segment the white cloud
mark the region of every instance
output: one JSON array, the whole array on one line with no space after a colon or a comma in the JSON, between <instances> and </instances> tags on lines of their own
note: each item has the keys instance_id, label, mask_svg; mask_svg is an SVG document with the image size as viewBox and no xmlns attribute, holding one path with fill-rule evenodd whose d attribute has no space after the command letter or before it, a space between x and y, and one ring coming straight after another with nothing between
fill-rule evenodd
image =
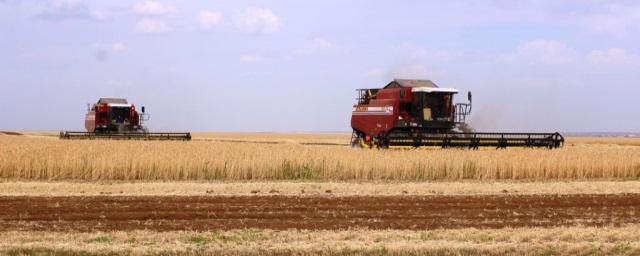
<instances>
[{"instance_id":1,"label":"white cloud","mask_svg":"<svg viewBox=\"0 0 640 256\"><path fill-rule=\"evenodd\" d=\"M22 2L22 0L0 0L0 4L18 4Z\"/></svg>"},{"instance_id":2,"label":"white cloud","mask_svg":"<svg viewBox=\"0 0 640 256\"><path fill-rule=\"evenodd\" d=\"M150 0L145 0L147 1L140 2L134 5L133 8L133 12L137 14L146 15L162 15L170 13L174 11L174 8L171 7L163 4L161 2Z\"/></svg>"},{"instance_id":3,"label":"white cloud","mask_svg":"<svg viewBox=\"0 0 640 256\"><path fill-rule=\"evenodd\" d=\"M111 49L114 51L124 51L128 49L127 45L126 45L123 43L114 43L111 45Z\"/></svg>"},{"instance_id":4,"label":"white cloud","mask_svg":"<svg viewBox=\"0 0 640 256\"><path fill-rule=\"evenodd\" d=\"M387 71L383 68L381 68L377 67L379 68L374 68L367 70L364 74L364 76L369 77L378 78L382 78L386 75Z\"/></svg>"},{"instance_id":5,"label":"white cloud","mask_svg":"<svg viewBox=\"0 0 640 256\"><path fill-rule=\"evenodd\" d=\"M109 16L106 12L100 11L91 11L91 15L94 19L99 20L106 20Z\"/></svg>"},{"instance_id":6,"label":"white cloud","mask_svg":"<svg viewBox=\"0 0 640 256\"><path fill-rule=\"evenodd\" d=\"M128 48L126 44L120 42L117 42L113 43L97 43L92 46L95 50L95 56L96 60L101 61L107 61L111 53L120 52L126 51Z\"/></svg>"},{"instance_id":7,"label":"white cloud","mask_svg":"<svg viewBox=\"0 0 640 256\"><path fill-rule=\"evenodd\" d=\"M50 1L52 7L57 8L71 8L79 6L84 4L82 0L52 0L54 1Z\"/></svg>"},{"instance_id":8,"label":"white cloud","mask_svg":"<svg viewBox=\"0 0 640 256\"><path fill-rule=\"evenodd\" d=\"M429 79L429 75L433 75L426 66L422 64L412 63L413 64L408 64L397 66L389 70L386 75L386 79L402 78L407 79Z\"/></svg>"},{"instance_id":9,"label":"white cloud","mask_svg":"<svg viewBox=\"0 0 640 256\"><path fill-rule=\"evenodd\" d=\"M574 60L575 58L575 51L564 44L560 42L551 40L533 40L519 45L514 53L499 56L498 60L502 62L524 62L528 64L565 64Z\"/></svg>"},{"instance_id":10,"label":"white cloud","mask_svg":"<svg viewBox=\"0 0 640 256\"><path fill-rule=\"evenodd\" d=\"M203 29L210 29L217 26L222 22L223 16L221 12L217 11L216 11L204 10L206 11L202 11L198 17L198 22Z\"/></svg>"},{"instance_id":11,"label":"white cloud","mask_svg":"<svg viewBox=\"0 0 640 256\"><path fill-rule=\"evenodd\" d=\"M139 33L148 34L159 34L168 32L170 30L169 26L162 21L157 19L154 19L147 18L140 20L135 26L135 31Z\"/></svg>"},{"instance_id":12,"label":"white cloud","mask_svg":"<svg viewBox=\"0 0 640 256\"><path fill-rule=\"evenodd\" d=\"M258 56L249 54L246 54L241 56L241 61L246 62L258 62L264 60L263 58Z\"/></svg>"},{"instance_id":13,"label":"white cloud","mask_svg":"<svg viewBox=\"0 0 640 256\"><path fill-rule=\"evenodd\" d=\"M595 64L623 62L629 59L630 56L627 53L625 49L621 48L612 48L605 50L594 50L588 53L586 57L590 62Z\"/></svg>"},{"instance_id":14,"label":"white cloud","mask_svg":"<svg viewBox=\"0 0 640 256\"><path fill-rule=\"evenodd\" d=\"M108 88L126 88L132 86L133 83L131 81L113 80L110 80L102 82L102 85Z\"/></svg>"},{"instance_id":15,"label":"white cloud","mask_svg":"<svg viewBox=\"0 0 640 256\"><path fill-rule=\"evenodd\" d=\"M337 48L334 44L324 39L320 38L314 38L313 40L300 49L296 51L296 53L309 55L312 54L324 54L334 52Z\"/></svg>"},{"instance_id":16,"label":"white cloud","mask_svg":"<svg viewBox=\"0 0 640 256\"><path fill-rule=\"evenodd\" d=\"M266 33L273 32L278 30L281 24L281 19L276 15L268 8L248 8L236 15L235 20L235 26L239 29L248 32L259 32Z\"/></svg>"},{"instance_id":17,"label":"white cloud","mask_svg":"<svg viewBox=\"0 0 640 256\"><path fill-rule=\"evenodd\" d=\"M392 50L401 56L405 56L410 60L414 61L419 60L436 61L446 61L451 60L455 57L458 57L462 53L453 53L449 51L441 49L426 49L422 47L415 45L407 43L403 43L392 47Z\"/></svg>"},{"instance_id":18,"label":"white cloud","mask_svg":"<svg viewBox=\"0 0 640 256\"><path fill-rule=\"evenodd\" d=\"M107 17L102 13L91 10L84 1L80 0L55 0L48 2L45 8L37 17L48 20L57 20L76 19L103 20Z\"/></svg>"},{"instance_id":19,"label":"white cloud","mask_svg":"<svg viewBox=\"0 0 640 256\"><path fill-rule=\"evenodd\" d=\"M92 46L96 49L117 52L126 51L128 48L129 47L125 44L121 42L117 42L113 43L97 43Z\"/></svg>"},{"instance_id":20,"label":"white cloud","mask_svg":"<svg viewBox=\"0 0 640 256\"><path fill-rule=\"evenodd\" d=\"M586 25L589 29L597 33L606 35L617 36L624 36L633 31L636 31L640 29L640 5L632 5L628 6L616 4L606 4L597 8L597 12L591 13L586 13L578 15L575 18Z\"/></svg>"}]
</instances>

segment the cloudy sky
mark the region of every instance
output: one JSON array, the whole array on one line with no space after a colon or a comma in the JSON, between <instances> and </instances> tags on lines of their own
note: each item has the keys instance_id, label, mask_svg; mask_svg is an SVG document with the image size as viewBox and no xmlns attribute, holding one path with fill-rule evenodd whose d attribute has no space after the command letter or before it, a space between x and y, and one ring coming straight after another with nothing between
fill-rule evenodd
<instances>
[{"instance_id":1,"label":"cloudy sky","mask_svg":"<svg viewBox=\"0 0 640 256\"><path fill-rule=\"evenodd\" d=\"M137 105L145 105L151 114L150 128L154 130L235 131L348 131L356 88L381 87L394 78L430 79L440 85L474 93L474 110L471 123L480 131L640 131L640 1L509 1L333 1L168 1L0 0L0 129L31 130L82 129L86 104L100 97L125 97Z\"/></svg>"}]
</instances>

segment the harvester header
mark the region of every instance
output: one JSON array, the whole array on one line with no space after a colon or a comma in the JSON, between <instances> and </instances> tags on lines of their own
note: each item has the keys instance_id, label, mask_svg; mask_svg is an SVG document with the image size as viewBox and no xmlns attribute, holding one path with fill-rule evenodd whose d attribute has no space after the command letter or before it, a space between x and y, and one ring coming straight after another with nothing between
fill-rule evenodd
<instances>
[{"instance_id":1,"label":"harvester header","mask_svg":"<svg viewBox=\"0 0 640 256\"><path fill-rule=\"evenodd\" d=\"M85 119L85 126L86 132L78 131L64 131L60 132L60 139L125 139L129 140L133 139L140 140L190 140L192 135L188 132L149 132L143 123L149 119L149 115L145 113L145 106L140 107L141 112L138 112L134 104L129 104L127 100L122 98L100 98L95 104L89 105Z\"/></svg>"},{"instance_id":2,"label":"harvester header","mask_svg":"<svg viewBox=\"0 0 640 256\"><path fill-rule=\"evenodd\" d=\"M482 147L504 148L509 147L541 147L556 148L563 145L565 139L558 133L483 133L475 132L466 122L466 118L472 111L472 94L468 91L466 103L454 103L453 98L459 91L453 88L441 88L429 80L417 80L395 79L382 88L358 89L357 103L354 107L352 114L351 125L353 129L351 146L368 148L375 147L383 148L394 147L463 147L475 149Z\"/></svg>"}]
</instances>

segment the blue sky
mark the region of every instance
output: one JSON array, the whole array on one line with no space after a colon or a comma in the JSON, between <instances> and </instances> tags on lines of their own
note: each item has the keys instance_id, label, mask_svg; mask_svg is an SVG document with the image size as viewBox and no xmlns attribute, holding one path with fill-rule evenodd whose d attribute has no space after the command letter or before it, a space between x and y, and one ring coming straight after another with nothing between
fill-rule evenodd
<instances>
[{"instance_id":1,"label":"blue sky","mask_svg":"<svg viewBox=\"0 0 640 256\"><path fill-rule=\"evenodd\" d=\"M356 88L381 87L393 78L431 79L441 86L474 91L474 107L470 123L481 131L640 131L637 101L640 94L640 2L632 1L167 1L0 0L0 129L27 130L82 129L86 105L100 97L125 97L137 105L145 105L151 114L149 126L153 130L236 131L347 131Z\"/></svg>"}]
</instances>

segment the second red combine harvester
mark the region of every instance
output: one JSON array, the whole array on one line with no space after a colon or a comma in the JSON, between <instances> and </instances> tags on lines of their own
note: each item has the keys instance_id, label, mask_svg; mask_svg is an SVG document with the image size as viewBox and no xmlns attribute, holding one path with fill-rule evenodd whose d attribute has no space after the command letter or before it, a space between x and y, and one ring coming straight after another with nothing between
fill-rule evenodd
<instances>
[{"instance_id":1,"label":"second red combine harvester","mask_svg":"<svg viewBox=\"0 0 640 256\"><path fill-rule=\"evenodd\" d=\"M452 88L441 88L428 80L417 80L395 79L381 89L358 89L358 102L352 113L351 125L353 129L351 145L355 147L373 148L406 147L406 148L429 147L445 148L452 147L459 147L475 149L482 147L504 148L509 147L539 147L556 148L562 146L565 139L558 133L487 133L475 132L465 123L466 116L470 114L472 97L469 91L468 96L468 103L453 104L453 98L459 91Z\"/></svg>"},{"instance_id":2,"label":"second red combine harvester","mask_svg":"<svg viewBox=\"0 0 640 256\"><path fill-rule=\"evenodd\" d=\"M143 122L148 120L148 116L145 112L145 107L143 106L140 114L136 109L135 105L128 103L126 99L118 98L100 98L98 102L90 106L85 117L85 124L86 132L76 131L66 131L60 132L60 139L116 139L139 140L190 140L192 135L188 132L150 132L143 126Z\"/></svg>"}]
</instances>

